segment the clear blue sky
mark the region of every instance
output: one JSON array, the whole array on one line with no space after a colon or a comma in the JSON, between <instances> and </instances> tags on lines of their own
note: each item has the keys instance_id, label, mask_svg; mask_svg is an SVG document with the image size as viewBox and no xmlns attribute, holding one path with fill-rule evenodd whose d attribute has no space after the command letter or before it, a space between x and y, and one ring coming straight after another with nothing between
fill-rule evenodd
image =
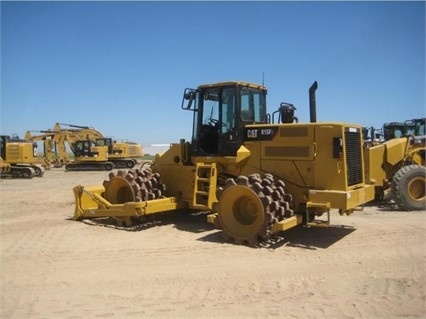
<instances>
[{"instance_id":1,"label":"clear blue sky","mask_svg":"<svg viewBox=\"0 0 426 319\"><path fill-rule=\"evenodd\" d=\"M309 121L308 90L313 81L318 81L317 102L317 121L339 121L379 127L385 122L398 121L425 116L425 2L135 2L7 2L1 1L1 133L24 135L27 130L47 130L57 122L92 126L108 136L136 141L146 146L155 143L178 142L181 137L190 140L192 132L192 113L180 109L184 88L217 81L238 80L262 83L262 73L268 90L268 112L273 113L282 101L295 104L300 122Z\"/></svg>"}]
</instances>

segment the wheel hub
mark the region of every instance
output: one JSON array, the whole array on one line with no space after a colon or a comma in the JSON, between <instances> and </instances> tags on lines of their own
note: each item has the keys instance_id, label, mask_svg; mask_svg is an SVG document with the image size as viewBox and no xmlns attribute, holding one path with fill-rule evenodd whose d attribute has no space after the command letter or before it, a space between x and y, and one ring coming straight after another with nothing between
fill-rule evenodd
<instances>
[{"instance_id":1,"label":"wheel hub","mask_svg":"<svg viewBox=\"0 0 426 319\"><path fill-rule=\"evenodd\" d=\"M416 178L411 181L408 186L409 191L408 193L411 199L416 201L423 200L424 200L425 196L425 180L422 178Z\"/></svg>"}]
</instances>

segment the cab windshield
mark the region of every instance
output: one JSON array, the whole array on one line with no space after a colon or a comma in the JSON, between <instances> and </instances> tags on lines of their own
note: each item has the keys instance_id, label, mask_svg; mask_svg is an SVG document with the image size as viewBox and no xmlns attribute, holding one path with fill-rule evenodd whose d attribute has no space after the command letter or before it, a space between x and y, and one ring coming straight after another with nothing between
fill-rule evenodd
<instances>
[{"instance_id":1,"label":"cab windshield","mask_svg":"<svg viewBox=\"0 0 426 319\"><path fill-rule=\"evenodd\" d=\"M244 126L248 124L261 123L266 123L266 90L258 89L246 86L241 86L237 84L231 84L220 86L206 86L196 91L194 121L193 141L201 153L225 155L234 155L243 141L243 136Z\"/></svg>"}]
</instances>

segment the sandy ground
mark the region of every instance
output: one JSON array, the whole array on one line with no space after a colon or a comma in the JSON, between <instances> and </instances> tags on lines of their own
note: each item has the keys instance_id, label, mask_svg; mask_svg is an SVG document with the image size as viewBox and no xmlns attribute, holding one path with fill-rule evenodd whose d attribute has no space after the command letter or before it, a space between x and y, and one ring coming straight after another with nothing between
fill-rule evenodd
<instances>
[{"instance_id":1,"label":"sandy ground","mask_svg":"<svg viewBox=\"0 0 426 319\"><path fill-rule=\"evenodd\" d=\"M205 216L171 213L159 216L155 224L128 230L69 220L74 210L73 186L80 185L98 185L108 176L107 172L65 172L59 168L44 172L44 177L27 180L0 180L1 265L1 318L292 318L426 318L426 212L403 212L369 207L348 217L332 213L332 228L298 228L287 231L263 247L258 249L224 243L218 230L207 224Z\"/></svg>"}]
</instances>

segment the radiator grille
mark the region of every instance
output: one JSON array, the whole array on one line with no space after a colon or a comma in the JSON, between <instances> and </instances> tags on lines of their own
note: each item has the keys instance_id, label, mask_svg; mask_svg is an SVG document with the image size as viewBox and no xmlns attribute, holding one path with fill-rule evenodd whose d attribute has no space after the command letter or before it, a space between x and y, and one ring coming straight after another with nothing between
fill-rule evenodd
<instances>
[{"instance_id":1,"label":"radiator grille","mask_svg":"<svg viewBox=\"0 0 426 319\"><path fill-rule=\"evenodd\" d=\"M347 169L347 173L348 179L347 177L348 186L354 185L363 182L363 176L362 153L361 140L359 135L359 131L355 132L345 131L345 148Z\"/></svg>"}]
</instances>

